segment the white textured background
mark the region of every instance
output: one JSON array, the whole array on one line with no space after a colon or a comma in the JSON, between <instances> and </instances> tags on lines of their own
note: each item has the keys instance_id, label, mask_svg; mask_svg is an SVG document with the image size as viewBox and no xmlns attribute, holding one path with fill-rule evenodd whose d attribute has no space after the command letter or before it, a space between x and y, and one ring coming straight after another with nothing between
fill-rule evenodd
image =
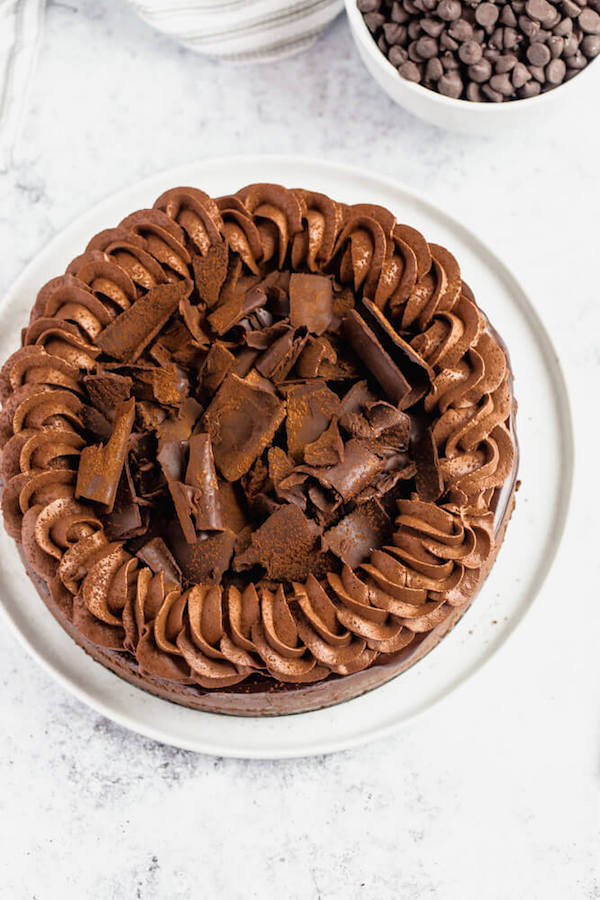
<instances>
[{"instance_id":1,"label":"white textured background","mask_svg":"<svg viewBox=\"0 0 600 900\"><path fill-rule=\"evenodd\" d=\"M447 134L417 122L387 100L361 68L343 18L306 55L266 68L235 69L199 58L152 32L121 2L49 2L45 36L18 162L0 175L0 295L46 241L92 203L154 171L206 155L287 151L356 163L398 177L464 219L493 246L521 278L555 336L574 398L579 472L574 509L561 560L526 621L506 647L471 683L394 739L330 757L279 763L224 761L175 750L125 732L71 698L26 658L11 636L0 631L0 893L2 900L206 898L382 898L453 900L600 898L600 720L598 494L598 392L600 368L600 169L599 78L566 111L534 132L489 141Z\"/></svg>"}]
</instances>

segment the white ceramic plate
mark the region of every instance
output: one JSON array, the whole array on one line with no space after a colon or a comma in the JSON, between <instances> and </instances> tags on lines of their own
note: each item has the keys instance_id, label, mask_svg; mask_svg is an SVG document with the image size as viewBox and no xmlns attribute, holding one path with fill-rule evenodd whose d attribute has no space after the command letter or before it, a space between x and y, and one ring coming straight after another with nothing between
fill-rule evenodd
<instances>
[{"instance_id":1,"label":"white ceramic plate","mask_svg":"<svg viewBox=\"0 0 600 900\"><path fill-rule=\"evenodd\" d=\"M157 698L128 684L89 658L54 621L28 580L12 540L0 528L0 603L8 621L30 653L69 690L94 709L126 727L163 742L196 751L232 757L279 758L325 753L357 745L390 733L440 700L479 668L504 643L532 603L547 574L562 534L571 488L572 460L572 430L567 393L554 350L541 322L521 286L494 254L471 232L423 198L395 182L349 167L292 157L240 157L199 162L156 175L104 201L56 237L20 277L0 306L0 360L18 347L19 333L41 284L61 272L95 232L115 224L132 210L149 206L164 189L181 184L197 185L213 195L225 194L253 181L271 181L323 191L344 202L374 202L390 207L400 219L422 230L430 241L446 245L459 259L464 277L510 349L519 409L517 425L521 449L520 477L523 482L504 545L483 590L461 622L426 658L395 680L362 697L325 710L276 718L238 718L189 710Z\"/></svg>"}]
</instances>

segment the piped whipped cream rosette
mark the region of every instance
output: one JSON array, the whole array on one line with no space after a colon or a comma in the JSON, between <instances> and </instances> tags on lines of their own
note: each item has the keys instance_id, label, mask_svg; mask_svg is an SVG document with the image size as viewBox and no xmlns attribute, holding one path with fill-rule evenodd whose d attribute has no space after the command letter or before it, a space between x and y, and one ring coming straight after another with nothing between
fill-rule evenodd
<instances>
[{"instance_id":1,"label":"piped whipped cream rosette","mask_svg":"<svg viewBox=\"0 0 600 900\"><path fill-rule=\"evenodd\" d=\"M215 200L196 188L177 188L93 238L83 253L39 291L22 344L0 371L3 512L6 531L20 544L25 564L47 604L70 634L96 659L145 689L193 707L243 713L296 711L354 696L400 672L434 646L470 604L496 557L511 509L516 469L512 380L505 349L464 283L455 257L377 205L343 205L322 194L257 183Z\"/></svg>"}]
</instances>

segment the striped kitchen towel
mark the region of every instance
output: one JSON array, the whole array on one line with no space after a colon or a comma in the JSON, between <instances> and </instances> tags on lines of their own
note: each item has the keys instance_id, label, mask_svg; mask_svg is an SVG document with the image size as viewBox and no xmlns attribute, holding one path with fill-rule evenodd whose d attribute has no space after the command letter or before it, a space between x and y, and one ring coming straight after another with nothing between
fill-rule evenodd
<instances>
[{"instance_id":1,"label":"striped kitchen towel","mask_svg":"<svg viewBox=\"0 0 600 900\"><path fill-rule=\"evenodd\" d=\"M308 47L339 13L343 6L343 0L129 0L142 18L155 28L168 34L195 51L234 62L269 62L300 51Z\"/></svg>"},{"instance_id":2,"label":"striped kitchen towel","mask_svg":"<svg viewBox=\"0 0 600 900\"><path fill-rule=\"evenodd\" d=\"M45 0L0 0L0 171L7 168L13 163L26 106L28 92L34 70L40 36L42 32L45 4Z\"/></svg>"}]
</instances>

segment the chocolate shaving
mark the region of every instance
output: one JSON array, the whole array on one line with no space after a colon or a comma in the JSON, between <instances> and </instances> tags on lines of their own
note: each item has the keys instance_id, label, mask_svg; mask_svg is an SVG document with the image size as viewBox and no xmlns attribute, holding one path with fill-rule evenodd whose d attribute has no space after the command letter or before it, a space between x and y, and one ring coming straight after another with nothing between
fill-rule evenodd
<instances>
[{"instance_id":1,"label":"chocolate shaving","mask_svg":"<svg viewBox=\"0 0 600 900\"><path fill-rule=\"evenodd\" d=\"M112 511L127 452L128 443L135 417L135 401L131 399L116 405L111 437L106 445L93 445L85 447L81 453L77 478L75 497L82 497L103 504L108 512Z\"/></svg>"},{"instance_id":2,"label":"chocolate shaving","mask_svg":"<svg viewBox=\"0 0 600 900\"><path fill-rule=\"evenodd\" d=\"M117 491L113 510L108 519L105 526L107 535L110 540L124 540L139 536L146 532L148 525L148 515L143 521L128 462L126 458Z\"/></svg>"},{"instance_id":3,"label":"chocolate shaving","mask_svg":"<svg viewBox=\"0 0 600 900\"><path fill-rule=\"evenodd\" d=\"M214 306L218 301L228 273L228 250L225 243L219 243L211 246L204 257L196 253L192 255L192 263L196 288L201 299L210 307Z\"/></svg>"},{"instance_id":4,"label":"chocolate shaving","mask_svg":"<svg viewBox=\"0 0 600 900\"><path fill-rule=\"evenodd\" d=\"M203 422L211 437L214 456L217 467L227 481L236 481L247 472L254 461L271 441L275 432L283 420L286 409L285 404L260 383L254 383L230 373L222 384L204 415Z\"/></svg>"},{"instance_id":5,"label":"chocolate shaving","mask_svg":"<svg viewBox=\"0 0 600 900\"><path fill-rule=\"evenodd\" d=\"M220 530L224 527L219 493L219 486L216 473L210 437L208 434L196 434L191 437L189 444L189 457L185 480L186 484L194 487L193 498L193 512L197 531Z\"/></svg>"},{"instance_id":6,"label":"chocolate shaving","mask_svg":"<svg viewBox=\"0 0 600 900\"><path fill-rule=\"evenodd\" d=\"M191 283L187 281L179 281L175 283L162 284L153 288L144 296L123 312L104 329L96 338L96 343L106 354L122 361L133 362L138 359L144 349L153 339L176 309L183 298L188 296L191 290Z\"/></svg>"},{"instance_id":7,"label":"chocolate shaving","mask_svg":"<svg viewBox=\"0 0 600 900\"><path fill-rule=\"evenodd\" d=\"M386 544L391 539L392 523L389 517L378 501L374 500L362 504L343 518L333 527L324 533L322 539L323 548L330 550L346 564L352 567L356 567L366 559L373 550Z\"/></svg>"},{"instance_id":8,"label":"chocolate shaving","mask_svg":"<svg viewBox=\"0 0 600 900\"><path fill-rule=\"evenodd\" d=\"M333 292L331 280L324 276L310 274L292 273L289 284L290 320L294 327L304 326L313 334L320 335L328 329L333 319Z\"/></svg>"},{"instance_id":9,"label":"chocolate shaving","mask_svg":"<svg viewBox=\"0 0 600 900\"><path fill-rule=\"evenodd\" d=\"M404 401L403 408L413 405L430 391L432 384L433 373L430 367L419 355L408 342L402 338L382 311L370 300L363 298L363 302L368 319L375 330L388 346L403 373L411 386L411 391Z\"/></svg>"},{"instance_id":10,"label":"chocolate shaving","mask_svg":"<svg viewBox=\"0 0 600 900\"><path fill-rule=\"evenodd\" d=\"M304 452L304 459L307 464L313 466L323 466L334 465L343 461L344 457L344 445L339 430L337 417L333 417L327 429L313 442L306 445Z\"/></svg>"},{"instance_id":11,"label":"chocolate shaving","mask_svg":"<svg viewBox=\"0 0 600 900\"><path fill-rule=\"evenodd\" d=\"M337 415L339 408L339 399L335 393L328 388L324 381L318 381L292 386L287 391L287 410L286 427L288 452L294 460L298 461L302 459L305 446L317 440L329 425L333 416Z\"/></svg>"},{"instance_id":12,"label":"chocolate shaving","mask_svg":"<svg viewBox=\"0 0 600 900\"><path fill-rule=\"evenodd\" d=\"M111 419L117 404L130 398L133 382L131 378L114 373L104 373L84 376L83 381L88 393L92 406L102 413L105 418Z\"/></svg>"},{"instance_id":13,"label":"chocolate shaving","mask_svg":"<svg viewBox=\"0 0 600 900\"><path fill-rule=\"evenodd\" d=\"M305 328L290 329L273 343L270 348L263 353L256 364L257 370L264 376L271 379L275 383L280 383L286 378L299 356L307 341L307 333Z\"/></svg>"},{"instance_id":14,"label":"chocolate shaving","mask_svg":"<svg viewBox=\"0 0 600 900\"><path fill-rule=\"evenodd\" d=\"M136 555L143 562L156 574L164 571L165 581L165 586L175 587L179 587L181 583L181 571L163 539L158 536L149 541L138 550Z\"/></svg>"},{"instance_id":15,"label":"chocolate shaving","mask_svg":"<svg viewBox=\"0 0 600 900\"><path fill-rule=\"evenodd\" d=\"M259 529L252 534L249 547L234 558L233 567L235 571L241 571L254 565L260 565L264 567L269 578L280 581L289 581L305 579L313 568L316 551L315 546L320 529L295 504L287 504L274 512Z\"/></svg>"},{"instance_id":16,"label":"chocolate shaving","mask_svg":"<svg viewBox=\"0 0 600 900\"><path fill-rule=\"evenodd\" d=\"M344 461L332 467L321 469L312 469L310 473L326 486L335 490L345 502L353 499L364 488L368 486L371 482L385 467L385 461L372 450L370 443L353 438L344 446Z\"/></svg>"},{"instance_id":17,"label":"chocolate shaving","mask_svg":"<svg viewBox=\"0 0 600 900\"><path fill-rule=\"evenodd\" d=\"M388 353L384 349L377 337L356 310L351 310L342 321L342 331L346 339L371 374L375 377L390 400L395 405L400 406L410 393L411 387Z\"/></svg>"},{"instance_id":18,"label":"chocolate shaving","mask_svg":"<svg viewBox=\"0 0 600 900\"><path fill-rule=\"evenodd\" d=\"M213 330L219 335L223 335L247 316L267 303L267 295L261 287L253 287L242 297L235 297L217 309L208 316L208 320Z\"/></svg>"}]
</instances>

